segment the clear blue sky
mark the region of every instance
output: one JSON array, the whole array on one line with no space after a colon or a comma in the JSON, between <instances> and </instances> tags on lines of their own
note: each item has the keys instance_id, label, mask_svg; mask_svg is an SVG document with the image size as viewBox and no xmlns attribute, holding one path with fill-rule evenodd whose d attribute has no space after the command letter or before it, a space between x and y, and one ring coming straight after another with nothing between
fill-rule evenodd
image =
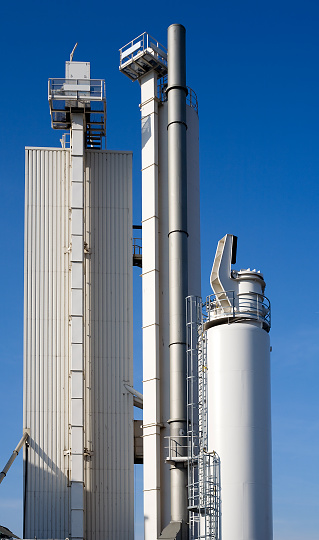
<instances>
[{"instance_id":1,"label":"clear blue sky","mask_svg":"<svg viewBox=\"0 0 319 540\"><path fill-rule=\"evenodd\" d=\"M91 62L91 77L106 78L108 111L107 126L107 144L110 149L125 149L134 151L134 224L141 221L141 204L139 88L118 72L118 49L145 30L166 45L166 26L180 21L187 28L187 81L198 95L200 120L202 295L210 294L209 274L218 240L228 232L238 236L238 268L259 268L264 274L267 285L266 292L272 303L272 348L273 494L275 540L317 540L319 536L319 299L318 288L319 118L318 97L319 5L315 0L291 1L226 0L206 2L131 3L83 2L18 2L4 4L1 11L1 161L1 283L0 338L1 424L0 470L22 435L23 234L24 196L24 145L58 146L61 133L51 130L47 91L47 78L64 76L64 65L75 43L80 42L73 59ZM22 460L18 459L0 488L0 523L22 535ZM134 269L135 301L135 386L141 389L140 288L138 270ZM136 512L137 540L142 539L141 514L139 504Z\"/></svg>"}]
</instances>

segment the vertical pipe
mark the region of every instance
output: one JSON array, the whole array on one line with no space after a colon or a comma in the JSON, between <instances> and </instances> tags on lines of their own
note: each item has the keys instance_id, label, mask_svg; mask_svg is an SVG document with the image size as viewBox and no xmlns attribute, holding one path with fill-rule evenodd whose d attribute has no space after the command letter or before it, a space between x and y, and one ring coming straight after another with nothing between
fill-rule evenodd
<instances>
[{"instance_id":1,"label":"vertical pipe","mask_svg":"<svg viewBox=\"0 0 319 540\"><path fill-rule=\"evenodd\" d=\"M12 464L18 455L22 447L26 441L29 436L29 430L25 431L22 437L12 454L1 473L0 474L0 484L6 476L8 471L10 468Z\"/></svg>"},{"instance_id":2,"label":"vertical pipe","mask_svg":"<svg viewBox=\"0 0 319 540\"><path fill-rule=\"evenodd\" d=\"M173 24L168 29L168 86L167 90L168 100L168 176L169 198L169 304L170 338L170 438L178 445L185 446L187 429L186 420L186 326L185 299L188 293L187 240L187 174L186 151L186 97L187 93L186 80L185 28L178 24ZM178 521L187 522L187 469L184 463L175 462L171 467L171 521Z\"/></svg>"}]
</instances>

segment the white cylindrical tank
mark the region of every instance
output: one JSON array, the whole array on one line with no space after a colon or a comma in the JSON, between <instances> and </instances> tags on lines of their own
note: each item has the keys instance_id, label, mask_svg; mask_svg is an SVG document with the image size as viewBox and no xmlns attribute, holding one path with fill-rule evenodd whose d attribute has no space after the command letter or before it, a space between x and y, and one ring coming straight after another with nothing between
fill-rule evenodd
<instances>
[{"instance_id":1,"label":"white cylindrical tank","mask_svg":"<svg viewBox=\"0 0 319 540\"><path fill-rule=\"evenodd\" d=\"M220 314L220 308L217 295L217 302L207 304L212 307L209 316L210 322L206 323L207 335L207 384L208 406L208 451L217 453L220 460L220 524L222 540L272 540L271 437L270 382L270 350L268 317L269 313L268 303L263 296L264 282L261 274L254 271L241 271L233 274L235 293L231 302L234 309L232 317Z\"/></svg>"}]
</instances>

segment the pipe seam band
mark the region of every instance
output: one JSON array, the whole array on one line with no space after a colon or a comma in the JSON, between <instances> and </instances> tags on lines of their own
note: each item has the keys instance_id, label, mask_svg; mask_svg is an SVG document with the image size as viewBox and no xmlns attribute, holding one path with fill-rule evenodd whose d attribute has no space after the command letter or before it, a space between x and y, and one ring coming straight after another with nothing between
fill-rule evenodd
<instances>
[{"instance_id":1,"label":"pipe seam band","mask_svg":"<svg viewBox=\"0 0 319 540\"><path fill-rule=\"evenodd\" d=\"M177 230L173 230L168 233L168 237L173 233L181 233L186 234L187 237L189 237L189 235L187 231L178 229Z\"/></svg>"},{"instance_id":2,"label":"pipe seam band","mask_svg":"<svg viewBox=\"0 0 319 540\"><path fill-rule=\"evenodd\" d=\"M188 88L186 86L180 85L170 85L172 86L167 86L167 88L165 90L166 95L170 90L175 89L183 90L185 93L187 97L188 93Z\"/></svg>"},{"instance_id":3,"label":"pipe seam band","mask_svg":"<svg viewBox=\"0 0 319 540\"><path fill-rule=\"evenodd\" d=\"M188 127L186 123L187 122L177 120L170 122L167 126L167 131L172 124L177 124L175 123L183 125L187 128L185 129L188 130Z\"/></svg>"},{"instance_id":4,"label":"pipe seam band","mask_svg":"<svg viewBox=\"0 0 319 540\"><path fill-rule=\"evenodd\" d=\"M173 342L168 345L170 347L173 345L186 345L186 342L182 342L178 341L179 342Z\"/></svg>"}]
</instances>

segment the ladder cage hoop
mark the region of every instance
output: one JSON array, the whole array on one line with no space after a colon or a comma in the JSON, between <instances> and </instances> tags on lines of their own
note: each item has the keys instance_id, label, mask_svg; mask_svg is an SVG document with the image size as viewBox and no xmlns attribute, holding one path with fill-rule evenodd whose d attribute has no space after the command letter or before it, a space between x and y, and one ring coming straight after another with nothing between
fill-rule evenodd
<instances>
[{"instance_id":1,"label":"ladder cage hoop","mask_svg":"<svg viewBox=\"0 0 319 540\"><path fill-rule=\"evenodd\" d=\"M220 469L219 458L216 453L207 453L207 368L206 335L203 329L204 320L202 298L195 296L188 296L186 300L187 354L187 402L188 478L189 540L211 539L219 540L220 523L220 484L219 473Z\"/></svg>"}]
</instances>

